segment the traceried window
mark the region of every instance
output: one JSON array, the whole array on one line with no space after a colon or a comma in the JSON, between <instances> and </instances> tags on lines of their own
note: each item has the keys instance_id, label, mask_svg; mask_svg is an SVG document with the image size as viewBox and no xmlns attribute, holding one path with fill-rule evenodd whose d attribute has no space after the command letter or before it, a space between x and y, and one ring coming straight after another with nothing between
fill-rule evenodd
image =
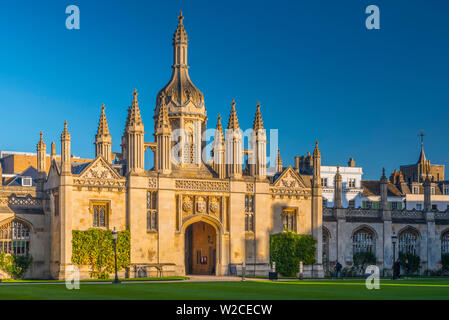
<instances>
[{"instance_id":1,"label":"traceried window","mask_svg":"<svg viewBox=\"0 0 449 320\"><path fill-rule=\"evenodd\" d=\"M254 232L254 195L245 195L245 231L252 232Z\"/></svg>"},{"instance_id":2,"label":"traceried window","mask_svg":"<svg viewBox=\"0 0 449 320\"><path fill-rule=\"evenodd\" d=\"M103 227L107 228L108 227L109 213L109 202L105 201L92 201L91 205L93 217L93 227Z\"/></svg>"},{"instance_id":3,"label":"traceried window","mask_svg":"<svg viewBox=\"0 0 449 320\"><path fill-rule=\"evenodd\" d=\"M0 227L0 251L6 253L17 255L26 255L29 253L30 241L30 229L26 225L16 219L1 226Z\"/></svg>"},{"instance_id":4,"label":"traceried window","mask_svg":"<svg viewBox=\"0 0 449 320\"><path fill-rule=\"evenodd\" d=\"M444 254L449 254L449 231L448 231L444 233L441 239L441 253Z\"/></svg>"},{"instance_id":5,"label":"traceried window","mask_svg":"<svg viewBox=\"0 0 449 320\"><path fill-rule=\"evenodd\" d=\"M375 253L375 236L373 232L367 228L362 228L353 234L352 239L353 249L353 253L366 252L370 252Z\"/></svg>"},{"instance_id":6,"label":"traceried window","mask_svg":"<svg viewBox=\"0 0 449 320\"><path fill-rule=\"evenodd\" d=\"M158 231L158 222L157 203L157 193L155 192L148 191L147 194L147 231Z\"/></svg>"},{"instance_id":7,"label":"traceried window","mask_svg":"<svg viewBox=\"0 0 449 320\"><path fill-rule=\"evenodd\" d=\"M296 213L296 209L295 209L288 208L283 210L282 218L283 222L283 226L284 230L294 231L295 232L297 231L296 220L297 215Z\"/></svg>"},{"instance_id":8,"label":"traceried window","mask_svg":"<svg viewBox=\"0 0 449 320\"><path fill-rule=\"evenodd\" d=\"M419 254L418 248L419 246L419 236L417 232L411 229L407 229L399 235L399 252L404 253Z\"/></svg>"}]
</instances>

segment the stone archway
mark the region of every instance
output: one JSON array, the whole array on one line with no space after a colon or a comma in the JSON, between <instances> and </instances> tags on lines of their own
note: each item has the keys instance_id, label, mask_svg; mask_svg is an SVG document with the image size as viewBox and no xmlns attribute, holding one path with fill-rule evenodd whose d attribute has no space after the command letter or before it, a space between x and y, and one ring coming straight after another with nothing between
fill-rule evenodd
<instances>
[{"instance_id":1,"label":"stone archway","mask_svg":"<svg viewBox=\"0 0 449 320\"><path fill-rule=\"evenodd\" d=\"M211 275L216 275L217 255L217 234L215 228L211 225L203 221L199 221L189 225L185 230L185 262L186 274Z\"/></svg>"}]
</instances>

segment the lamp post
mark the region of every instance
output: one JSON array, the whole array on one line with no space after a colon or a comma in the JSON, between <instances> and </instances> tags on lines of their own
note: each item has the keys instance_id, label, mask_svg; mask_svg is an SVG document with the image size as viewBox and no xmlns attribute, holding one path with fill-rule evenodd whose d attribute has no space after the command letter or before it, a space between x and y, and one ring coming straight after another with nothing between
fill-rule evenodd
<instances>
[{"instance_id":1,"label":"lamp post","mask_svg":"<svg viewBox=\"0 0 449 320\"><path fill-rule=\"evenodd\" d=\"M397 236L394 232L392 235L393 252L393 279L395 279L394 271L394 267L396 259L396 248Z\"/></svg>"},{"instance_id":2,"label":"lamp post","mask_svg":"<svg viewBox=\"0 0 449 320\"><path fill-rule=\"evenodd\" d=\"M113 282L113 283L117 284L121 283L120 282L118 278L117 267L117 245L118 233L114 227L113 231L112 232L112 238L114 243L114 247L115 263L115 278Z\"/></svg>"}]
</instances>

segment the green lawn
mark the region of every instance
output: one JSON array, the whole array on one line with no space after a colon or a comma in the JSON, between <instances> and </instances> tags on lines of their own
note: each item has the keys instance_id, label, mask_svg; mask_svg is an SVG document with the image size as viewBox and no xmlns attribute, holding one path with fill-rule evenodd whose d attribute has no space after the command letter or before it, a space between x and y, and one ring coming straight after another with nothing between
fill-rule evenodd
<instances>
[{"instance_id":1,"label":"green lawn","mask_svg":"<svg viewBox=\"0 0 449 320\"><path fill-rule=\"evenodd\" d=\"M328 299L449 299L449 279L428 279L424 280L401 280L397 281L381 280L381 286L379 290L367 290L364 281L358 280L331 281L333 280L273 282L261 280L257 281L235 282L187 282L165 283L126 283L117 285L109 284L95 284L81 283L80 290L67 290L64 284L57 283L51 284L24 284L20 283L0 285L0 299L135 299L180 299L184 300L209 299Z\"/></svg>"}]
</instances>

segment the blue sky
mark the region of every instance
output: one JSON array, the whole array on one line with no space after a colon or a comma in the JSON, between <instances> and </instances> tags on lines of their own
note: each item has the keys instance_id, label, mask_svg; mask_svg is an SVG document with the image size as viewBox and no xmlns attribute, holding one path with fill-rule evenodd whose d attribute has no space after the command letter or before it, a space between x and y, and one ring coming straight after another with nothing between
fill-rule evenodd
<instances>
[{"instance_id":1,"label":"blue sky","mask_svg":"<svg viewBox=\"0 0 449 320\"><path fill-rule=\"evenodd\" d=\"M400 165L416 162L419 151L419 129L425 130L425 151L432 163L449 165L448 119L449 115L449 1L374 0L308 1L149 1L137 0L119 1L32 0L26 1L2 1L0 5L0 101L2 112L0 131L0 150L34 151L42 129L48 146L54 140L59 153L59 137L66 118L72 135L72 151L76 156L93 157L94 141L101 103L105 103L115 151L119 151L127 107L131 102L133 88L137 88L143 118L146 128L146 141L152 141L153 125L152 119L156 94L170 79L172 58L171 39L176 27L179 10L184 12L184 23L190 39L189 54L190 77L205 96L210 128L214 127L217 113L221 113L226 124L232 98L236 98L239 121L243 128L251 127L257 101L261 102L265 128L279 128L279 142L284 163L293 164L293 157L313 150L315 139L319 139L324 165L346 164L348 157L354 157L357 164L364 167L365 179L379 179L383 165L389 173ZM65 7L72 4L79 5L81 16L81 30L65 29ZM365 25L365 9L370 3L380 7L380 30L366 30Z\"/></svg>"}]
</instances>

